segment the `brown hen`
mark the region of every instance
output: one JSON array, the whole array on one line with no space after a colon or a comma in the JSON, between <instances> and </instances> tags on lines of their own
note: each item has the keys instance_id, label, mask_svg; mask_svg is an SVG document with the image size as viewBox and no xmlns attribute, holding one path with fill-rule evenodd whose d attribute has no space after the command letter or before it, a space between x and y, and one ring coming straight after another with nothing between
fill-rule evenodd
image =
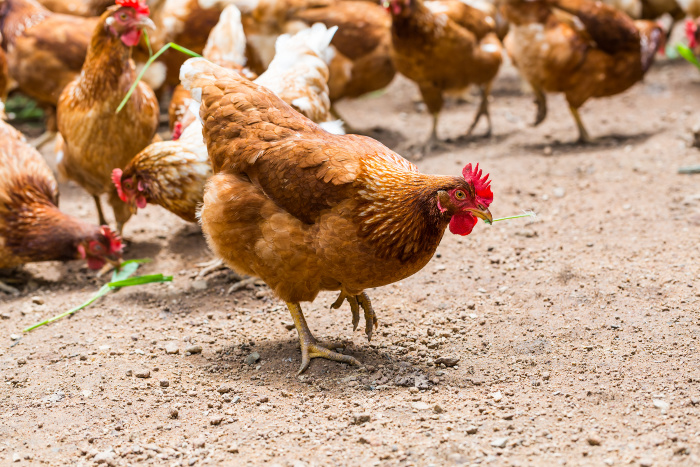
<instances>
[{"instance_id":1,"label":"brown hen","mask_svg":"<svg viewBox=\"0 0 700 467\"><path fill-rule=\"evenodd\" d=\"M412 164L373 139L355 135L332 135L295 111L268 90L203 59L190 59L182 67L181 80L201 104L200 115L203 120L203 132L215 175L207 183L201 215L202 228L212 249L238 272L262 278L288 306L299 334L302 353L300 372L307 368L311 358L321 357L352 364L360 363L353 357L336 353L313 338L298 302L313 300L321 290L341 291L335 307L348 300L357 324L360 306L364 309L367 337L371 336L377 321L365 289L385 285L410 276L425 266L433 255L448 225L454 234L468 235L479 218L492 221L488 209L492 196L488 181L477 168L465 167L462 177L424 175Z\"/></svg>"},{"instance_id":2,"label":"brown hen","mask_svg":"<svg viewBox=\"0 0 700 467\"><path fill-rule=\"evenodd\" d=\"M59 162L60 171L76 182L92 195L96 203L100 224L106 224L99 197L103 193L109 193L109 202L113 209L119 233L131 215L127 205L121 202L111 181L111 175L114 168L122 168L142 149L152 141L158 125L159 115L158 104L153 92L145 83L140 82L122 110L117 114L116 109L135 80L134 64L130 59L130 48L138 43L144 27L152 27L152 22L148 17L148 9L134 0L123 0L124 6L115 5L102 15L95 30L81 75L64 89L58 104L58 127L64 142L63 154Z\"/></svg>"},{"instance_id":3,"label":"brown hen","mask_svg":"<svg viewBox=\"0 0 700 467\"><path fill-rule=\"evenodd\" d=\"M90 18L54 13L48 10L34 0L3 0L0 4L0 32L2 36L2 47L7 53L9 72L21 91L38 102L48 112L47 127L50 132L56 132L55 110L59 97L64 87L76 77L83 66L91 36L99 20L97 17Z\"/></svg>"},{"instance_id":4,"label":"brown hen","mask_svg":"<svg viewBox=\"0 0 700 467\"><path fill-rule=\"evenodd\" d=\"M120 259L121 240L105 226L90 225L61 212L58 208L58 187L52 172L40 154L28 144L20 133L0 119L0 268L12 268L26 263L48 261L67 261L81 258L86 259L91 269L100 269L106 262L115 263ZM13 292L12 288L0 283L0 290Z\"/></svg>"},{"instance_id":5,"label":"brown hen","mask_svg":"<svg viewBox=\"0 0 700 467\"><path fill-rule=\"evenodd\" d=\"M487 118L488 127L486 135L491 135L491 121L488 108L488 99L492 83L502 63L502 45L495 31L496 24L493 20L489 23L486 19L488 15L482 11L457 1L427 2L420 0L391 0L388 5L392 15L392 38L395 65L398 71L418 85L424 101L433 118L431 135L425 146L426 152L438 142L437 131L438 117L443 105L443 96L446 91L460 91L475 83L481 90L481 103L475 118L469 129L470 135L483 115Z\"/></svg>"},{"instance_id":6,"label":"brown hen","mask_svg":"<svg viewBox=\"0 0 700 467\"><path fill-rule=\"evenodd\" d=\"M547 110L545 93L550 92L564 93L577 126L581 144L591 140L581 120L578 109L590 98L611 96L623 92L641 80L651 65L664 36L660 26L650 21L634 21L622 12L602 3L586 0L530 0L524 1L516 0L503 5L504 13L511 23L510 32L505 41L505 46L515 65L534 90L538 109L534 125L539 125L546 117Z\"/></svg>"}]
</instances>

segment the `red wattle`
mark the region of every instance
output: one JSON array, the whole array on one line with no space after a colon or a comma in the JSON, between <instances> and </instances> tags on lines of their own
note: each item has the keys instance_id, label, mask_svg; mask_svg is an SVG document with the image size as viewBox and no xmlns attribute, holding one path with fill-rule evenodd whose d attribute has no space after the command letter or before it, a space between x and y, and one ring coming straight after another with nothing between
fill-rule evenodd
<instances>
[{"instance_id":1,"label":"red wattle","mask_svg":"<svg viewBox=\"0 0 700 467\"><path fill-rule=\"evenodd\" d=\"M141 37L142 31L138 29L133 29L126 33L121 36L120 38L125 45L129 47L136 46L139 42Z\"/></svg>"},{"instance_id":2,"label":"red wattle","mask_svg":"<svg viewBox=\"0 0 700 467\"><path fill-rule=\"evenodd\" d=\"M473 228L477 222L476 218L470 214L460 213L453 215L449 224L450 233L465 236L470 234L472 232Z\"/></svg>"},{"instance_id":3,"label":"red wattle","mask_svg":"<svg viewBox=\"0 0 700 467\"><path fill-rule=\"evenodd\" d=\"M87 259L88 267L92 270L98 270L102 268L106 263L105 259L94 257L88 257Z\"/></svg>"}]
</instances>

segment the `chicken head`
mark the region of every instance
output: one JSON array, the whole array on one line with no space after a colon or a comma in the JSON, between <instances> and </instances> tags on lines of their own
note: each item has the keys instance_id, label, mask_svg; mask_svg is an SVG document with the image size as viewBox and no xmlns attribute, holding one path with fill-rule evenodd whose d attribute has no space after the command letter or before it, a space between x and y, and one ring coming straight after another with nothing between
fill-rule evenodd
<instances>
[{"instance_id":1,"label":"chicken head","mask_svg":"<svg viewBox=\"0 0 700 467\"><path fill-rule=\"evenodd\" d=\"M450 216L449 227L451 233L464 236L470 234L478 219L483 219L486 223L491 224L493 219L488 207L493 200L493 195L487 173L483 177L477 163L473 169L471 163L463 168L464 184L448 191L442 190L438 191L437 198L438 208L443 215Z\"/></svg>"},{"instance_id":2,"label":"chicken head","mask_svg":"<svg viewBox=\"0 0 700 467\"><path fill-rule=\"evenodd\" d=\"M106 25L111 34L119 37L126 46L132 47L138 44L145 28L155 30L155 25L152 20L148 16L150 12L148 6L138 0L117 0L115 6L111 7L114 11L106 21Z\"/></svg>"}]
</instances>

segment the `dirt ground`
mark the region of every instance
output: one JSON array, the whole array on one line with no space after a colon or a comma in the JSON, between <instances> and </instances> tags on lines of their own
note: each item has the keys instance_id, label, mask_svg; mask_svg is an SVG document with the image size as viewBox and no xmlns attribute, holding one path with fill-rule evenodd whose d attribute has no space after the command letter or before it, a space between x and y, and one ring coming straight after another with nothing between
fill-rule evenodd
<instances>
[{"instance_id":1,"label":"dirt ground","mask_svg":"<svg viewBox=\"0 0 700 467\"><path fill-rule=\"evenodd\" d=\"M479 162L491 175L495 199L491 207L496 218L534 209L539 218L478 225L468 238L446 234L433 261L414 277L370 292L381 325L369 344L361 327L352 333L350 309L328 310L335 296L327 292L303 308L316 336L347 341L346 351L366 364L362 370L318 359L302 377L295 376L301 358L288 310L260 283L227 293L238 278L228 270L197 278L200 263L211 258L199 229L156 207L148 207L128 224L124 235L132 242L126 257L155 259L139 271L173 273L175 282L125 289L70 317L22 336L22 328L83 302L103 283L80 262L32 264L13 274L21 278L22 296L0 295L2 342L0 346L0 457L6 465L278 465L282 466L469 465L700 465L700 252L700 176L678 175L678 166L700 164L700 152L690 146L693 126L700 122L700 74L681 61L656 65L644 81L622 96L589 102L581 113L596 144L584 147L573 144L577 133L562 96L549 96L549 117L539 128L531 128L536 108L511 67L501 71L492 100L493 138L461 138L476 110L476 102L454 102L444 111L439 133L451 140L443 150L416 163L427 173L458 174L466 162ZM347 121L407 155L428 135L429 121L412 83L398 77L384 95L343 104L338 108ZM97 218L90 198L75 185L62 183L62 209L85 219Z\"/></svg>"}]
</instances>

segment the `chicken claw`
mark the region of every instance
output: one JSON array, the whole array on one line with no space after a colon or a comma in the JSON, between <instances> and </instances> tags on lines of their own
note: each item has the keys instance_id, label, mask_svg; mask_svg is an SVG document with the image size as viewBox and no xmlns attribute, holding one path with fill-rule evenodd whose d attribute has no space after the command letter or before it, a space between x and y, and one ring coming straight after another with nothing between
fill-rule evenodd
<instances>
[{"instance_id":1,"label":"chicken claw","mask_svg":"<svg viewBox=\"0 0 700 467\"><path fill-rule=\"evenodd\" d=\"M378 320L371 304L371 301L369 297L366 292L364 292L356 297L359 305L363 308L365 316L366 326L365 332L368 338L368 341L371 341L372 334L374 329L378 326Z\"/></svg>"},{"instance_id":2,"label":"chicken claw","mask_svg":"<svg viewBox=\"0 0 700 467\"><path fill-rule=\"evenodd\" d=\"M365 332L368 338L368 341L371 341L371 337L374 329L379 324L369 298L366 292L362 292L361 294L354 296L341 292L338 298L331 306L334 310L340 308L340 307L346 299L350 305L353 317L352 321L353 325L353 331L355 331L359 323L359 308L362 307L364 314L366 323Z\"/></svg>"},{"instance_id":3,"label":"chicken claw","mask_svg":"<svg viewBox=\"0 0 700 467\"><path fill-rule=\"evenodd\" d=\"M340 307L346 299L350 305L352 314L353 331L356 330L359 323L360 316L359 315L359 307L358 302L355 296L348 295L344 292L341 292L338 298L330 307L334 309L339 309Z\"/></svg>"},{"instance_id":4,"label":"chicken claw","mask_svg":"<svg viewBox=\"0 0 700 467\"><path fill-rule=\"evenodd\" d=\"M302 353L302 362L297 375L301 374L308 368L311 359L318 357L358 366L361 365L359 361L351 356L333 352L332 349L343 347L343 344L328 344L317 341L311 333L306 322L299 303L286 303L289 309L299 336L300 345Z\"/></svg>"}]
</instances>

